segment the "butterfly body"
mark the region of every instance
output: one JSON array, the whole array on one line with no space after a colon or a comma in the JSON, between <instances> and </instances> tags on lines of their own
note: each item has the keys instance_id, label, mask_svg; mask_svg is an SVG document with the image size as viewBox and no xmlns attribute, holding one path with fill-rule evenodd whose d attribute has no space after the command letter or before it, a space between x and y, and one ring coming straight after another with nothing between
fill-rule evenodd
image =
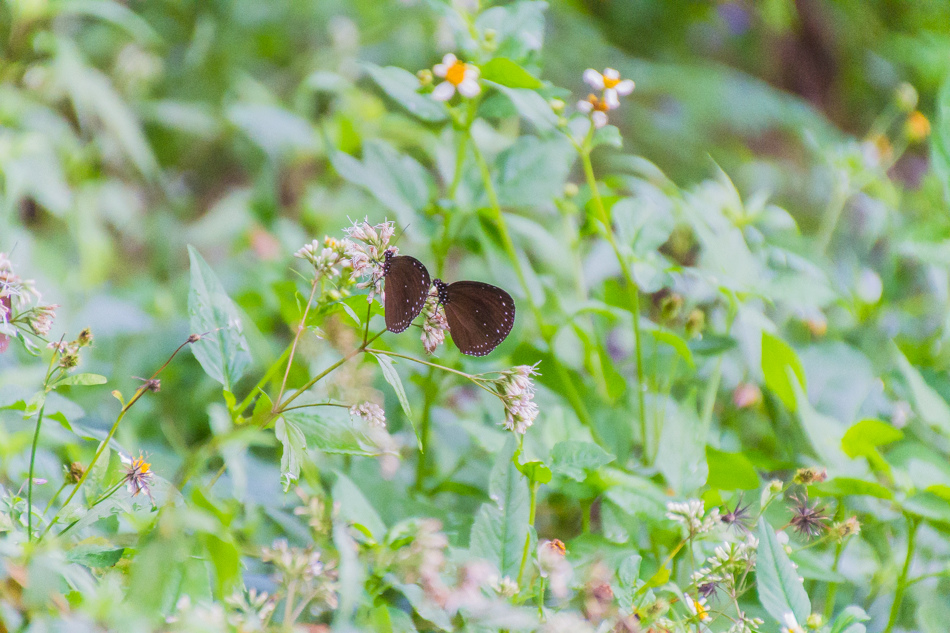
<instances>
[{"instance_id":1,"label":"butterfly body","mask_svg":"<svg viewBox=\"0 0 950 633\"><path fill-rule=\"evenodd\" d=\"M456 345L464 354L474 356L484 356L494 350L508 335L512 329L515 317L515 304L510 295L500 288L486 283L474 281L461 281L446 285L440 278L433 281L437 289L440 302L443 306L451 335Z\"/></svg>"},{"instance_id":2,"label":"butterfly body","mask_svg":"<svg viewBox=\"0 0 950 633\"><path fill-rule=\"evenodd\" d=\"M395 333L403 332L419 314L424 306L430 287L430 279L428 271L422 263L410 256L396 256L392 250L386 250L383 266L385 282L385 292L384 301L386 325L388 330Z\"/></svg>"}]
</instances>

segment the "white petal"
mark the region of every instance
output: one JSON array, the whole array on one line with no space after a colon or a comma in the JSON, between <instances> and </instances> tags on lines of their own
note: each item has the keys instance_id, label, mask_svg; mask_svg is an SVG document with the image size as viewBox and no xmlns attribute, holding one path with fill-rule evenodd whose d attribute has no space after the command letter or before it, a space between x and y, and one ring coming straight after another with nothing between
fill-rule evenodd
<instances>
[{"instance_id":1,"label":"white petal","mask_svg":"<svg viewBox=\"0 0 950 633\"><path fill-rule=\"evenodd\" d=\"M604 89L604 101L608 108L608 109L612 110L618 108L620 105L619 98L615 89Z\"/></svg>"},{"instance_id":2,"label":"white petal","mask_svg":"<svg viewBox=\"0 0 950 633\"><path fill-rule=\"evenodd\" d=\"M464 75L466 79L469 78L478 79L480 75L480 70L477 66L470 64L465 64L465 71Z\"/></svg>"},{"instance_id":3,"label":"white petal","mask_svg":"<svg viewBox=\"0 0 950 633\"><path fill-rule=\"evenodd\" d=\"M596 128L601 128L605 126L608 122L608 118L606 113L601 111L597 111L592 114L592 119L594 124Z\"/></svg>"},{"instance_id":4,"label":"white petal","mask_svg":"<svg viewBox=\"0 0 950 633\"><path fill-rule=\"evenodd\" d=\"M443 57L442 64L448 67L450 67L455 64L458 60L456 56L452 53L448 53Z\"/></svg>"},{"instance_id":5,"label":"white petal","mask_svg":"<svg viewBox=\"0 0 950 633\"><path fill-rule=\"evenodd\" d=\"M437 85L433 91L431 96L438 101L447 101L451 99L455 92L455 86L449 82L445 81Z\"/></svg>"},{"instance_id":6,"label":"white petal","mask_svg":"<svg viewBox=\"0 0 950 633\"><path fill-rule=\"evenodd\" d=\"M466 77L458 86L458 90L464 97L471 98L479 94L481 89L477 80Z\"/></svg>"},{"instance_id":7,"label":"white petal","mask_svg":"<svg viewBox=\"0 0 950 633\"><path fill-rule=\"evenodd\" d=\"M615 90L621 95L628 95L634 91L635 85L633 80L626 79L621 81L615 86Z\"/></svg>"},{"instance_id":8,"label":"white petal","mask_svg":"<svg viewBox=\"0 0 950 633\"><path fill-rule=\"evenodd\" d=\"M604 87L604 77L597 71L591 68L588 69L583 72L583 79L585 83L598 90L602 90Z\"/></svg>"},{"instance_id":9,"label":"white petal","mask_svg":"<svg viewBox=\"0 0 950 633\"><path fill-rule=\"evenodd\" d=\"M593 106L588 100L582 100L577 103L577 109L581 112L586 114L592 112Z\"/></svg>"},{"instance_id":10,"label":"white petal","mask_svg":"<svg viewBox=\"0 0 950 633\"><path fill-rule=\"evenodd\" d=\"M438 64L434 66L433 71L434 74L439 77L445 77L448 71L449 66L445 64Z\"/></svg>"},{"instance_id":11,"label":"white petal","mask_svg":"<svg viewBox=\"0 0 950 633\"><path fill-rule=\"evenodd\" d=\"M604 77L609 79L616 80L620 78L620 73L616 70L611 68L607 68L603 73Z\"/></svg>"}]
</instances>

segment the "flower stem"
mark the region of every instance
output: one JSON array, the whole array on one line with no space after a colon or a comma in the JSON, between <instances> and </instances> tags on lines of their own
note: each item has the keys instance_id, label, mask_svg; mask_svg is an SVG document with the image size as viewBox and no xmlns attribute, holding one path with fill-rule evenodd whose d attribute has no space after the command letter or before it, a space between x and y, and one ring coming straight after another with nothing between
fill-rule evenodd
<instances>
[{"instance_id":1,"label":"flower stem","mask_svg":"<svg viewBox=\"0 0 950 633\"><path fill-rule=\"evenodd\" d=\"M434 383L435 367L430 367L426 379L425 386L423 411L421 421L420 439L421 447L417 457L415 489L420 491L422 490L426 474L427 462L427 456L430 447L429 442L431 430L431 411L435 387Z\"/></svg>"},{"instance_id":2,"label":"flower stem","mask_svg":"<svg viewBox=\"0 0 950 633\"><path fill-rule=\"evenodd\" d=\"M536 512L536 501L537 493L540 483L536 481L531 481L530 484L529 528L527 532L517 580L518 587L521 585L530 551L531 534L530 527L534 527Z\"/></svg>"},{"instance_id":3,"label":"flower stem","mask_svg":"<svg viewBox=\"0 0 950 633\"><path fill-rule=\"evenodd\" d=\"M312 285L311 292L309 297L300 323L297 328L297 331L294 338L279 392L275 402L275 411L283 396L295 354L297 346L303 332L306 328L306 321L317 287L319 281L319 277L315 276ZM364 337L364 345L365 343L365 335Z\"/></svg>"},{"instance_id":4,"label":"flower stem","mask_svg":"<svg viewBox=\"0 0 950 633\"><path fill-rule=\"evenodd\" d=\"M641 340L639 287L634 279L627 260L620 251L612 227L611 221L599 191L591 160L590 140L592 135L590 133L583 146L577 146L587 182L598 218L603 227L604 235L611 247L620 265L630 292L632 318L636 360L637 392L640 430L643 446L641 458L645 464L649 464L649 454L647 450L647 420L645 408L645 393L643 356Z\"/></svg>"},{"instance_id":5,"label":"flower stem","mask_svg":"<svg viewBox=\"0 0 950 633\"><path fill-rule=\"evenodd\" d=\"M32 498L35 460L40 432L45 410L45 399L43 405L39 411L34 434L32 444L30 461L28 479L28 539L32 541L33 537L32 525L33 509Z\"/></svg>"},{"instance_id":6,"label":"flower stem","mask_svg":"<svg viewBox=\"0 0 950 633\"><path fill-rule=\"evenodd\" d=\"M907 548L905 559L901 573L898 579L894 597L887 625L883 633L891 633L897 620L905 591L907 586L907 579L914 553L915 546L916 534L919 524L919 519L905 514L908 525Z\"/></svg>"}]
</instances>

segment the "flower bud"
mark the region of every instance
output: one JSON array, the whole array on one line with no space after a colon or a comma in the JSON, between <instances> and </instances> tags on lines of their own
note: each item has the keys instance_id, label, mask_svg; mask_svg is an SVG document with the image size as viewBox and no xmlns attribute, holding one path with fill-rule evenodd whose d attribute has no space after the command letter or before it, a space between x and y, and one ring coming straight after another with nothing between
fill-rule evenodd
<instances>
[{"instance_id":1,"label":"flower bud","mask_svg":"<svg viewBox=\"0 0 950 633\"><path fill-rule=\"evenodd\" d=\"M553 112L560 115L563 111L566 105L564 101L558 98L554 98L549 101L549 104Z\"/></svg>"},{"instance_id":2,"label":"flower bud","mask_svg":"<svg viewBox=\"0 0 950 633\"><path fill-rule=\"evenodd\" d=\"M432 84L433 80L433 72L429 69L422 69L417 72L416 75L420 83L420 87L426 87Z\"/></svg>"},{"instance_id":3,"label":"flower bud","mask_svg":"<svg viewBox=\"0 0 950 633\"><path fill-rule=\"evenodd\" d=\"M674 321L679 315L683 306L683 298L679 294L673 293L662 298L660 303L661 317L664 321Z\"/></svg>"},{"instance_id":4,"label":"flower bud","mask_svg":"<svg viewBox=\"0 0 950 633\"><path fill-rule=\"evenodd\" d=\"M810 468L801 468L796 473L794 477L794 481L796 484L807 485L824 482L827 478L827 473L826 469Z\"/></svg>"},{"instance_id":5,"label":"flower bud","mask_svg":"<svg viewBox=\"0 0 950 633\"><path fill-rule=\"evenodd\" d=\"M86 327L79 334L76 341L80 347L84 347L90 345L93 339L93 335L90 328Z\"/></svg>"},{"instance_id":6,"label":"flower bud","mask_svg":"<svg viewBox=\"0 0 950 633\"><path fill-rule=\"evenodd\" d=\"M773 479L766 485L761 494L760 500L760 504L762 508L766 507L775 497L782 492L784 486L781 480Z\"/></svg>"},{"instance_id":7,"label":"flower bud","mask_svg":"<svg viewBox=\"0 0 950 633\"><path fill-rule=\"evenodd\" d=\"M912 112L916 107L919 99L917 90L910 83L902 82L895 91L895 100L899 108L905 112Z\"/></svg>"},{"instance_id":8,"label":"flower bud","mask_svg":"<svg viewBox=\"0 0 950 633\"><path fill-rule=\"evenodd\" d=\"M805 623L807 628L815 630L819 629L823 626L824 622L823 615L816 613L811 613L807 618Z\"/></svg>"},{"instance_id":9,"label":"flower bud","mask_svg":"<svg viewBox=\"0 0 950 633\"><path fill-rule=\"evenodd\" d=\"M697 308L692 310L687 318L686 327L686 331L689 336L692 337L700 336L705 327L705 314L701 309Z\"/></svg>"},{"instance_id":10,"label":"flower bud","mask_svg":"<svg viewBox=\"0 0 950 633\"><path fill-rule=\"evenodd\" d=\"M64 479L66 484L78 484L82 479L85 474L85 467L79 462L73 462L68 467L64 465Z\"/></svg>"},{"instance_id":11,"label":"flower bud","mask_svg":"<svg viewBox=\"0 0 950 633\"><path fill-rule=\"evenodd\" d=\"M564 198L572 198L578 195L579 191L579 187L574 183L569 182L564 185Z\"/></svg>"},{"instance_id":12,"label":"flower bud","mask_svg":"<svg viewBox=\"0 0 950 633\"><path fill-rule=\"evenodd\" d=\"M837 541L840 542L846 538L860 533L861 527L859 520L854 515L848 519L842 522L836 523L832 526L832 532L835 536Z\"/></svg>"}]
</instances>

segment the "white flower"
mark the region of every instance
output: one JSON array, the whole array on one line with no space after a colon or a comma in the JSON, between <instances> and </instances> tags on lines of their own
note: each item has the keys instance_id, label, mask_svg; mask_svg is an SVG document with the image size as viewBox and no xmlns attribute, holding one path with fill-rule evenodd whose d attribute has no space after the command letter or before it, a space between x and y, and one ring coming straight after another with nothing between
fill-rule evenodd
<instances>
[{"instance_id":1,"label":"white flower","mask_svg":"<svg viewBox=\"0 0 950 633\"><path fill-rule=\"evenodd\" d=\"M749 618L745 613L740 611L737 618L732 626L727 633L755 633L764 622L761 618Z\"/></svg>"},{"instance_id":2,"label":"white flower","mask_svg":"<svg viewBox=\"0 0 950 633\"><path fill-rule=\"evenodd\" d=\"M353 405L349 410L350 416L359 417L366 421L369 425L381 428L386 428L386 422L385 411L378 405L371 402L365 402L359 405Z\"/></svg>"},{"instance_id":3,"label":"white flower","mask_svg":"<svg viewBox=\"0 0 950 633\"><path fill-rule=\"evenodd\" d=\"M704 504L702 500L693 499L686 502L671 502L667 504L667 518L683 524L688 528L690 535L694 535L708 532L720 523L718 508L714 508L705 516Z\"/></svg>"},{"instance_id":4,"label":"white flower","mask_svg":"<svg viewBox=\"0 0 950 633\"><path fill-rule=\"evenodd\" d=\"M573 574L573 568L566 558L566 549L564 543L557 539L542 541L538 547L538 562L539 572L542 577L548 579L548 585L553 595L558 598L565 598L568 594L569 588L568 584Z\"/></svg>"},{"instance_id":5,"label":"white flower","mask_svg":"<svg viewBox=\"0 0 950 633\"><path fill-rule=\"evenodd\" d=\"M503 597L509 598L517 594L519 590L517 583L507 575L499 579L496 577L490 581L490 587L499 595Z\"/></svg>"},{"instance_id":6,"label":"white flower","mask_svg":"<svg viewBox=\"0 0 950 633\"><path fill-rule=\"evenodd\" d=\"M422 311L423 319L423 331L421 337L426 353L431 354L445 341L445 333L449 327L444 313L444 309L439 302L439 295L437 287L431 287Z\"/></svg>"},{"instance_id":7,"label":"white flower","mask_svg":"<svg viewBox=\"0 0 950 633\"><path fill-rule=\"evenodd\" d=\"M602 91L603 95L603 101L610 110L615 109L620 106L619 96L629 95L634 89L635 85L633 81L628 79L621 79L620 74L617 70L610 68L606 68L603 74L591 68L585 71L583 75L584 81L596 90Z\"/></svg>"},{"instance_id":8,"label":"white flower","mask_svg":"<svg viewBox=\"0 0 950 633\"><path fill-rule=\"evenodd\" d=\"M382 295L382 283L384 275L385 252L389 250L395 255L399 250L388 245L396 230L393 221L386 221L375 226L369 225L367 217L363 222L354 222L354 226L344 229L349 239L343 241L343 257L339 263L352 269L351 279L368 278L357 284L357 289L370 288L367 301L372 302L376 294Z\"/></svg>"},{"instance_id":9,"label":"white flower","mask_svg":"<svg viewBox=\"0 0 950 633\"><path fill-rule=\"evenodd\" d=\"M537 375L536 365L522 365L501 373L501 377L495 380L496 390L505 407L506 417L504 428L523 435L533 423L539 413L538 405L533 400L535 389L531 376Z\"/></svg>"},{"instance_id":10,"label":"white flower","mask_svg":"<svg viewBox=\"0 0 950 633\"><path fill-rule=\"evenodd\" d=\"M462 62L453 54L449 53L445 55L441 63L434 66L433 73L437 76L446 79L437 85L431 94L433 98L440 101L448 101L454 96L456 89L464 97L471 98L479 94L481 89L478 82L480 71L476 66Z\"/></svg>"},{"instance_id":11,"label":"white flower","mask_svg":"<svg viewBox=\"0 0 950 633\"><path fill-rule=\"evenodd\" d=\"M56 308L61 306L54 304L52 305L40 306L33 309L28 318L28 324L36 335L41 336L46 336L50 332L55 315Z\"/></svg>"},{"instance_id":12,"label":"white flower","mask_svg":"<svg viewBox=\"0 0 950 633\"><path fill-rule=\"evenodd\" d=\"M789 612L784 614L783 618L785 623L781 630L782 633L804 633L804 629L799 625L793 613Z\"/></svg>"},{"instance_id":13,"label":"white flower","mask_svg":"<svg viewBox=\"0 0 950 633\"><path fill-rule=\"evenodd\" d=\"M691 613L695 616L702 622L707 622L711 620L706 603L705 597L695 601L688 595L684 595L685 602Z\"/></svg>"},{"instance_id":14,"label":"white flower","mask_svg":"<svg viewBox=\"0 0 950 633\"><path fill-rule=\"evenodd\" d=\"M153 474L150 470L150 463L146 462L141 454L138 458L133 459L124 455L120 454L120 458L125 468L125 475L123 480L126 485L127 489L133 496L137 496L140 492L145 492L154 503L150 490Z\"/></svg>"},{"instance_id":15,"label":"white flower","mask_svg":"<svg viewBox=\"0 0 950 633\"><path fill-rule=\"evenodd\" d=\"M595 127L599 129L605 126L608 121L608 117L607 113L609 108L605 102L592 93L586 99L578 102L577 107L579 111L589 115Z\"/></svg>"}]
</instances>

